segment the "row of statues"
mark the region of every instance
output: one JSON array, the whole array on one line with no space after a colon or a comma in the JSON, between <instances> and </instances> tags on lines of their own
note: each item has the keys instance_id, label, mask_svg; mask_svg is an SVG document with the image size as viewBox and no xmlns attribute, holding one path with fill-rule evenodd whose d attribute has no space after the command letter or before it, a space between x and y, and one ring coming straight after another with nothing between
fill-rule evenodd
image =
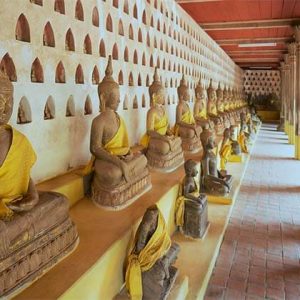
<instances>
[{"instance_id":1,"label":"row of statues","mask_svg":"<svg viewBox=\"0 0 300 300\"><path fill-rule=\"evenodd\" d=\"M152 187L149 167L166 172L171 172L183 164L186 172L176 206L176 223L186 235L196 238L203 237L208 224L207 211L207 198L204 192L222 196L229 192L232 184L232 177L227 174L225 167L234 142L242 141L246 144L253 134L256 120L249 115L248 108L241 104L232 111L226 111L226 103L223 113L218 114L216 104L208 102L206 114L206 104L199 95L203 94L199 89L194 111L187 105L190 97L184 77L178 90L179 101L176 112L176 126L171 128L164 106L165 91L160 81L156 69L153 83L150 87L151 107L147 115L147 131L141 141L144 147L143 152L131 150L125 122L117 112L120 101L119 85L113 79L112 61L110 56L106 71L106 75L98 87L101 113L92 121L90 151L93 155L89 166L93 170L92 199L96 205L109 209L124 208ZM0 297L14 294L23 286L35 280L60 260L74 250L79 240L76 227L69 216L68 200L61 194L50 192L38 192L31 177L31 169L36 160L36 155L28 139L8 124L13 111L13 86L6 75L0 71L0 240ZM126 280L129 291L141 295L144 300L155 291L158 299L163 299L176 276L177 272L173 265L180 247L171 243L162 215L156 206L148 209L141 224L129 259ZM201 164L200 181L194 180L197 174L196 163L190 160L184 161L184 151L194 152L203 149ZM225 128L222 149L216 152L216 141L219 127ZM231 135L227 134L229 125L240 128L238 141L233 141ZM223 169L218 170L217 155L225 157ZM132 287L131 281L138 282L137 286ZM242 146L243 152L248 150ZM209 95L215 92L210 90ZM212 96L211 101L216 101Z\"/></svg>"}]
</instances>

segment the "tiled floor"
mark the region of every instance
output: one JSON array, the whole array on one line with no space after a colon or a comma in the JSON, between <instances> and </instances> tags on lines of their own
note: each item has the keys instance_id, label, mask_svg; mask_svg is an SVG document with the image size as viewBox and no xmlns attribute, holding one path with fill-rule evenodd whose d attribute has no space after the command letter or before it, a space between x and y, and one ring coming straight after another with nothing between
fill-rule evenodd
<instances>
[{"instance_id":1,"label":"tiled floor","mask_svg":"<svg viewBox=\"0 0 300 300\"><path fill-rule=\"evenodd\" d=\"M248 166L242 186L233 210L213 273L206 294L206 299L300 299L300 265L299 261L300 249L300 162L293 159L293 147L289 145L285 134L277 132L275 125L265 124L261 129Z\"/></svg>"}]
</instances>

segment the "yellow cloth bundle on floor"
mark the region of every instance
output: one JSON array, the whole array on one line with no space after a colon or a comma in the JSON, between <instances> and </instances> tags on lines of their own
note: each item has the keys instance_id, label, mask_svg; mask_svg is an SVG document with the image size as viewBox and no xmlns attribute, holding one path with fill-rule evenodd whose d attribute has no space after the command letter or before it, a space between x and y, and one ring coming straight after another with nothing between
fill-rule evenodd
<instances>
[{"instance_id":1,"label":"yellow cloth bundle on floor","mask_svg":"<svg viewBox=\"0 0 300 300\"><path fill-rule=\"evenodd\" d=\"M171 240L167 231L165 221L160 211L159 211L158 215L157 228L145 247L141 250L139 254L131 253L128 258L128 260L125 279L127 288L130 294L131 299L137 300L141 300L143 296L142 285L142 272L149 270L156 262L159 259L167 253L171 246ZM136 239L133 244L136 245Z\"/></svg>"},{"instance_id":2,"label":"yellow cloth bundle on floor","mask_svg":"<svg viewBox=\"0 0 300 300\"><path fill-rule=\"evenodd\" d=\"M8 203L23 196L27 193L30 179L30 171L36 160L36 156L34 151L30 143L26 137L22 134L16 130L9 126L7 126L12 132L12 143L9 150L6 158L0 169L0 218L9 217L13 213L7 206Z\"/></svg>"}]
</instances>

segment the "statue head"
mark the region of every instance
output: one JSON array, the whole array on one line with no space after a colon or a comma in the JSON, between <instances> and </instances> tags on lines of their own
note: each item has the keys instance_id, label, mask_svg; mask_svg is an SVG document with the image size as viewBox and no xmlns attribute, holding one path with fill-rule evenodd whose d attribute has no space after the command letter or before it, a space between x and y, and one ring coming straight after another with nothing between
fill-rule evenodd
<instances>
[{"instance_id":1,"label":"statue head","mask_svg":"<svg viewBox=\"0 0 300 300\"><path fill-rule=\"evenodd\" d=\"M216 93L218 101L222 101L223 99L223 90L221 89L221 85L219 81L218 86L218 90L217 88Z\"/></svg>"},{"instance_id":2,"label":"statue head","mask_svg":"<svg viewBox=\"0 0 300 300\"><path fill-rule=\"evenodd\" d=\"M1 71L0 72L0 126L2 125L6 125L9 121L11 117L13 109L13 86L9 79L7 75Z\"/></svg>"},{"instance_id":3,"label":"statue head","mask_svg":"<svg viewBox=\"0 0 300 300\"><path fill-rule=\"evenodd\" d=\"M100 111L104 111L108 107L115 111L117 110L120 102L120 95L119 86L117 82L115 82L112 76L113 72L111 55L110 54L106 70L105 71L105 76L102 81L98 86L98 93L100 101Z\"/></svg>"},{"instance_id":4,"label":"statue head","mask_svg":"<svg viewBox=\"0 0 300 300\"><path fill-rule=\"evenodd\" d=\"M195 95L197 100L201 100L205 101L206 96L205 94L205 90L202 85L201 80L201 78L200 78L198 83L196 87L195 88Z\"/></svg>"},{"instance_id":5,"label":"statue head","mask_svg":"<svg viewBox=\"0 0 300 300\"><path fill-rule=\"evenodd\" d=\"M187 159L189 160L185 161L184 166L185 172L187 176L194 177L198 174L197 165L197 164L194 160L190 159Z\"/></svg>"},{"instance_id":6,"label":"statue head","mask_svg":"<svg viewBox=\"0 0 300 300\"><path fill-rule=\"evenodd\" d=\"M158 75L157 68L156 66L155 71L153 78L153 81L151 85L149 87L149 92L151 103L151 105L155 105L157 103L163 105L165 101L165 90Z\"/></svg>"},{"instance_id":7,"label":"statue head","mask_svg":"<svg viewBox=\"0 0 300 300\"><path fill-rule=\"evenodd\" d=\"M142 222L154 225L157 223L158 217L158 212L159 214L158 207L155 205L149 206L146 210L145 214L144 214Z\"/></svg>"},{"instance_id":8,"label":"statue head","mask_svg":"<svg viewBox=\"0 0 300 300\"><path fill-rule=\"evenodd\" d=\"M180 82L180 84L177 89L178 96L179 100L188 101L190 98L189 91L184 75L184 73Z\"/></svg>"},{"instance_id":9,"label":"statue head","mask_svg":"<svg viewBox=\"0 0 300 300\"><path fill-rule=\"evenodd\" d=\"M210 79L210 84L207 90L208 98L209 101L215 101L216 99L216 92L214 88L213 87L212 83L212 79Z\"/></svg>"}]
</instances>

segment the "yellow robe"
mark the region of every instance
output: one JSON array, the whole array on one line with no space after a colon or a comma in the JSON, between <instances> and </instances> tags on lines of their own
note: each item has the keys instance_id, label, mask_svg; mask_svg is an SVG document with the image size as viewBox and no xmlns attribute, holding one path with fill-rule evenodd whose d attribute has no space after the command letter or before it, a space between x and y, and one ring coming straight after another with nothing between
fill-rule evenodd
<instances>
[{"instance_id":1,"label":"yellow robe","mask_svg":"<svg viewBox=\"0 0 300 300\"><path fill-rule=\"evenodd\" d=\"M237 140L240 146L243 153L248 153L247 143L246 145L246 143L247 139L244 133L242 132L238 135L238 139Z\"/></svg>"},{"instance_id":2,"label":"yellow robe","mask_svg":"<svg viewBox=\"0 0 300 300\"><path fill-rule=\"evenodd\" d=\"M0 168L0 218L5 218L10 216L14 213L7 206L8 203L23 196L27 193L30 179L30 171L36 160L36 155L30 143L26 137L22 134L16 130L9 126L8 126L12 131L12 143L9 150L6 158L4 162Z\"/></svg>"},{"instance_id":3,"label":"yellow robe","mask_svg":"<svg viewBox=\"0 0 300 300\"><path fill-rule=\"evenodd\" d=\"M203 109L194 116L196 117L206 119L207 119L207 112L205 107L204 109Z\"/></svg>"},{"instance_id":4,"label":"yellow robe","mask_svg":"<svg viewBox=\"0 0 300 300\"><path fill-rule=\"evenodd\" d=\"M182 116L181 118L181 122L192 125L193 124L195 124L195 120L192 112L189 108ZM179 134L179 125L176 124L174 130L175 135L178 136Z\"/></svg>"},{"instance_id":5,"label":"yellow robe","mask_svg":"<svg viewBox=\"0 0 300 300\"><path fill-rule=\"evenodd\" d=\"M165 136L168 129L169 122L168 119L166 112L163 117L161 117L157 114L154 113L151 121L152 123L152 128L154 128L154 132L155 131L161 135ZM140 142L145 148L147 148L149 144L150 140L150 136L146 133L145 133Z\"/></svg>"},{"instance_id":6,"label":"yellow robe","mask_svg":"<svg viewBox=\"0 0 300 300\"><path fill-rule=\"evenodd\" d=\"M220 164L221 170L225 170L226 168L226 164L232 152L232 146L230 140L228 139L227 141L222 147L219 153L221 158L221 160Z\"/></svg>"},{"instance_id":7,"label":"yellow robe","mask_svg":"<svg viewBox=\"0 0 300 300\"><path fill-rule=\"evenodd\" d=\"M141 250L139 254L134 254L133 252L129 255L126 270L125 280L126 282L126 286L130 294L130 298L134 300L141 300L143 296L142 285L142 272L149 270L156 262L159 259L167 253L171 246L171 240L167 231L165 221L160 211L159 212L158 217L157 228L145 247ZM133 244L136 245L136 239Z\"/></svg>"}]
</instances>

